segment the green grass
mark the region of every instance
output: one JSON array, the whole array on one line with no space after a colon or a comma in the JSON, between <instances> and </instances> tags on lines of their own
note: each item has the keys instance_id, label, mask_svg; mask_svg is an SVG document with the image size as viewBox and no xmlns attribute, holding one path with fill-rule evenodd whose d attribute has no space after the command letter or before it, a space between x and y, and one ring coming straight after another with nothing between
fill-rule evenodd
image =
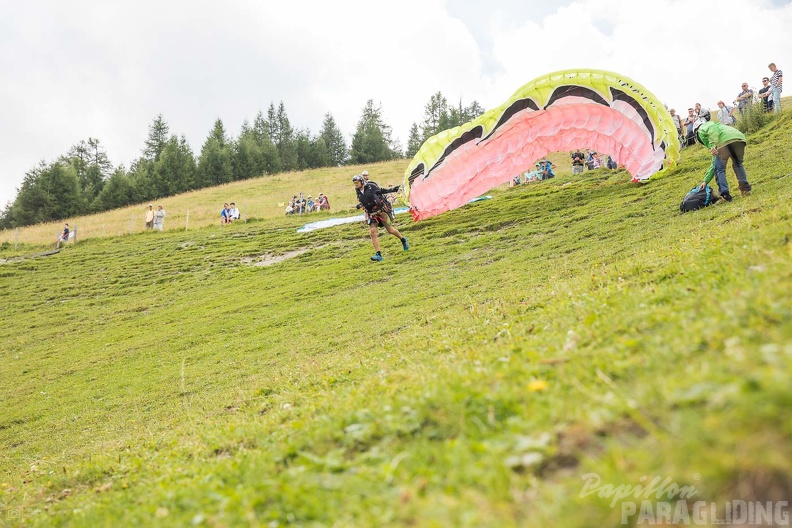
<instances>
[{"instance_id":1,"label":"green grass","mask_svg":"<svg viewBox=\"0 0 792 528\"><path fill-rule=\"evenodd\" d=\"M789 157L792 113L787 112L750 137L745 161L753 195L686 215L677 211L683 194L701 179L710 159L702 147L685 149L681 165L646 185L632 185L626 172L601 170L491 193L495 197L416 224L399 215L397 225L410 238L411 250L403 253L394 237L381 236L385 262L373 265L366 228L354 224L298 235L304 219L288 217L182 231L89 239L51 256L0 263L0 525L156 526L611 526L620 524L620 510L606 498L580 496L585 473L596 472L604 483L637 485L643 475L658 475L698 489L697 500L782 500L792 495L792 361L792 162ZM311 251L265 268L248 265L243 259L307 248Z\"/></svg>"}]
</instances>

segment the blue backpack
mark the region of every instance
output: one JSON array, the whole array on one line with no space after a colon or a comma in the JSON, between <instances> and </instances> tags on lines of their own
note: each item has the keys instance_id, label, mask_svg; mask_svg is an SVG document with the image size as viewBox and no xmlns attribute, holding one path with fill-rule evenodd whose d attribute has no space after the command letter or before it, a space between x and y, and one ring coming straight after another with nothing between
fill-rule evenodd
<instances>
[{"instance_id":1,"label":"blue backpack","mask_svg":"<svg viewBox=\"0 0 792 528\"><path fill-rule=\"evenodd\" d=\"M703 190L697 186L687 193L680 204L680 211L684 212L693 211L713 204L713 197L712 190L708 184Z\"/></svg>"}]
</instances>

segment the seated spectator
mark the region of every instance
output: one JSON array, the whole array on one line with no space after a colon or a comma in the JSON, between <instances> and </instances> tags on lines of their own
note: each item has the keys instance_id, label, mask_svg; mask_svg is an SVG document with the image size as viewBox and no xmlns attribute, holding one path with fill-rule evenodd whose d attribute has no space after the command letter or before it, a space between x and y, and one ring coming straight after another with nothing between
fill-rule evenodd
<instances>
[{"instance_id":1,"label":"seated spectator","mask_svg":"<svg viewBox=\"0 0 792 528\"><path fill-rule=\"evenodd\" d=\"M770 81L768 77L764 77L762 80L763 87L758 91L758 95L763 104L763 109L767 112L773 112L773 105L772 92L770 84Z\"/></svg>"},{"instance_id":2,"label":"seated spectator","mask_svg":"<svg viewBox=\"0 0 792 528\"><path fill-rule=\"evenodd\" d=\"M540 164L540 176L542 180L546 180L556 177L553 171L553 167L552 163L548 160L543 160Z\"/></svg>"},{"instance_id":3,"label":"seated spectator","mask_svg":"<svg viewBox=\"0 0 792 528\"><path fill-rule=\"evenodd\" d=\"M56 248L60 247L61 242L67 242L69 239L70 231L68 222L67 224L66 222L64 228L62 232L56 239Z\"/></svg>"},{"instance_id":4,"label":"seated spectator","mask_svg":"<svg viewBox=\"0 0 792 528\"><path fill-rule=\"evenodd\" d=\"M535 166L535 170L531 171L524 172L524 181L525 183L541 181L540 165L538 162Z\"/></svg>"},{"instance_id":5,"label":"seated spectator","mask_svg":"<svg viewBox=\"0 0 792 528\"><path fill-rule=\"evenodd\" d=\"M287 215L296 213L296 204L297 196L295 195L289 202L286 208L285 212Z\"/></svg>"},{"instance_id":6,"label":"seated spectator","mask_svg":"<svg viewBox=\"0 0 792 528\"><path fill-rule=\"evenodd\" d=\"M314 212L314 207L315 203L312 196L310 194L307 198L306 208L306 212L311 213L309 212Z\"/></svg>"},{"instance_id":7,"label":"seated spectator","mask_svg":"<svg viewBox=\"0 0 792 528\"><path fill-rule=\"evenodd\" d=\"M737 103L737 107L741 115L743 115L746 109L749 107L753 100L754 92L749 88L748 83L744 82L742 85L742 91L738 95L735 101Z\"/></svg>"},{"instance_id":8,"label":"seated spectator","mask_svg":"<svg viewBox=\"0 0 792 528\"><path fill-rule=\"evenodd\" d=\"M231 222L230 217L230 213L229 204L225 202L223 209L222 209L220 214L221 218L221 225L223 224L227 224Z\"/></svg>"},{"instance_id":9,"label":"seated spectator","mask_svg":"<svg viewBox=\"0 0 792 528\"><path fill-rule=\"evenodd\" d=\"M612 158L609 154L607 158L607 163L606 165L608 169L617 169L618 165L616 161L612 159Z\"/></svg>"},{"instance_id":10,"label":"seated spectator","mask_svg":"<svg viewBox=\"0 0 792 528\"><path fill-rule=\"evenodd\" d=\"M304 214L306 211L306 205L307 203L305 198L304 197L302 192L300 192L296 202L296 212L299 214Z\"/></svg>"},{"instance_id":11,"label":"seated spectator","mask_svg":"<svg viewBox=\"0 0 792 528\"><path fill-rule=\"evenodd\" d=\"M330 210L330 206L328 198L322 193L320 193L318 199L319 211L324 210Z\"/></svg>"},{"instance_id":12,"label":"seated spectator","mask_svg":"<svg viewBox=\"0 0 792 528\"><path fill-rule=\"evenodd\" d=\"M598 162L595 167L595 161L597 158L597 152L588 150L587 149L586 164L587 169L591 170L599 167Z\"/></svg>"},{"instance_id":13,"label":"seated spectator","mask_svg":"<svg viewBox=\"0 0 792 528\"><path fill-rule=\"evenodd\" d=\"M240 218L240 213L234 202L230 202L229 217L229 223L233 221L241 219Z\"/></svg>"},{"instance_id":14,"label":"seated spectator","mask_svg":"<svg viewBox=\"0 0 792 528\"><path fill-rule=\"evenodd\" d=\"M719 109L717 113L717 117L719 122L726 125L732 126L736 124L736 120L733 114L736 109L732 106L727 105L722 101L718 101L717 106L718 104Z\"/></svg>"},{"instance_id":15,"label":"seated spectator","mask_svg":"<svg viewBox=\"0 0 792 528\"><path fill-rule=\"evenodd\" d=\"M592 165L592 169L597 169L601 167L601 160L600 156L597 152L593 152L592 155L591 163Z\"/></svg>"},{"instance_id":16,"label":"seated spectator","mask_svg":"<svg viewBox=\"0 0 792 528\"><path fill-rule=\"evenodd\" d=\"M521 184L522 183L520 175L519 174L515 176L510 180L510 187L513 187Z\"/></svg>"},{"instance_id":17,"label":"seated spectator","mask_svg":"<svg viewBox=\"0 0 792 528\"><path fill-rule=\"evenodd\" d=\"M584 170L584 154L578 149L571 154L572 164L572 174L582 174Z\"/></svg>"}]
</instances>

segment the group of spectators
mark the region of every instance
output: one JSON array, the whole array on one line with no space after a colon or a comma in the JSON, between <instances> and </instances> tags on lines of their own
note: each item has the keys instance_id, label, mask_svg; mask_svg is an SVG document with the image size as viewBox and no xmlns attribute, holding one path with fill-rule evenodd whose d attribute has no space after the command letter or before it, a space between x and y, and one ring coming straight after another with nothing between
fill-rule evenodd
<instances>
[{"instance_id":1,"label":"group of spectators","mask_svg":"<svg viewBox=\"0 0 792 528\"><path fill-rule=\"evenodd\" d=\"M236 206L234 202L225 203L221 211L220 216L221 220L220 221L221 225L228 224L240 219L241 215L239 210Z\"/></svg>"},{"instance_id":2,"label":"group of spectators","mask_svg":"<svg viewBox=\"0 0 792 528\"><path fill-rule=\"evenodd\" d=\"M155 211L153 204L149 204L145 216L145 230L157 230L162 231L164 226L164 219L166 215L162 205L158 205Z\"/></svg>"},{"instance_id":3,"label":"group of spectators","mask_svg":"<svg viewBox=\"0 0 792 528\"><path fill-rule=\"evenodd\" d=\"M310 194L306 199L301 191L298 195L294 195L286 207L285 212L286 215L295 214L303 214L313 212L318 212L324 210L330 210L330 205L327 196L322 193L319 194L315 201Z\"/></svg>"},{"instance_id":4,"label":"group of spectators","mask_svg":"<svg viewBox=\"0 0 792 528\"><path fill-rule=\"evenodd\" d=\"M584 153L580 148L571 153L572 167L572 175L581 174L586 170L592 170L604 167L610 169L614 169L618 168L618 164L614 161L610 155L599 154L597 152L587 148ZM549 160L544 159L535 164L534 170L527 171L514 177L510 182L510 187L522 184L547 180L555 177L554 169L558 167Z\"/></svg>"},{"instance_id":5,"label":"group of spectators","mask_svg":"<svg viewBox=\"0 0 792 528\"><path fill-rule=\"evenodd\" d=\"M586 148L585 153L578 149L571 154L572 166L572 174L582 174L584 169L589 170L597 169L604 166L610 169L614 169L618 168L618 164L614 161L610 155L600 154L590 149Z\"/></svg>"},{"instance_id":6,"label":"group of spectators","mask_svg":"<svg viewBox=\"0 0 792 528\"><path fill-rule=\"evenodd\" d=\"M761 101L763 110L767 112L779 113L781 109L781 104L780 100L783 82L782 71L778 69L775 63L771 63L767 66L773 74L762 78L762 88L755 92L746 81L742 83L740 92L734 100L732 105L727 104L722 100L717 102L718 110L716 114L718 122L731 126L735 126L737 117L734 112L744 115L755 101ZM673 108L669 110L683 146L689 146L695 143L694 126L697 120L710 121L711 117L709 110L702 108L701 103L696 103L693 108L688 108L688 115L683 119Z\"/></svg>"},{"instance_id":7,"label":"group of spectators","mask_svg":"<svg viewBox=\"0 0 792 528\"><path fill-rule=\"evenodd\" d=\"M527 171L514 177L510 182L510 186L519 185L523 183L529 183L547 180L555 177L554 170L557 166L548 160L542 160L535 164L534 170Z\"/></svg>"}]
</instances>

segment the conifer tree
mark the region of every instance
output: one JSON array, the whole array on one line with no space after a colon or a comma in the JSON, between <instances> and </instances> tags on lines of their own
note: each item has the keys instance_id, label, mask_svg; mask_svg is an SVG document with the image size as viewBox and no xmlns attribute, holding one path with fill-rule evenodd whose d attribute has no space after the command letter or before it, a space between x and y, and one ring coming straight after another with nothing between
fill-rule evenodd
<instances>
[{"instance_id":1,"label":"conifer tree","mask_svg":"<svg viewBox=\"0 0 792 528\"><path fill-rule=\"evenodd\" d=\"M364 108L351 144L350 153L350 162L356 164L368 163L391 160L401 156L394 147L394 143L391 137L391 128L385 124L382 116L381 107L375 106L372 100L368 100Z\"/></svg>"},{"instance_id":2,"label":"conifer tree","mask_svg":"<svg viewBox=\"0 0 792 528\"><path fill-rule=\"evenodd\" d=\"M277 126L270 122L270 126L273 133L277 134L273 139L279 155L281 167L282 171L290 171L298 168L298 161L297 148L295 140L294 133L286 112L284 103L281 101L277 111L276 118Z\"/></svg>"},{"instance_id":3,"label":"conifer tree","mask_svg":"<svg viewBox=\"0 0 792 528\"><path fill-rule=\"evenodd\" d=\"M325 115L322 127L319 133L319 138L323 140L327 153L327 164L333 166L339 166L344 164L348 155L347 146L342 133L336 124L331 114L327 113Z\"/></svg>"},{"instance_id":4,"label":"conifer tree","mask_svg":"<svg viewBox=\"0 0 792 528\"><path fill-rule=\"evenodd\" d=\"M422 144L422 138L417 124L413 123L410 129L409 134L407 146L406 156L409 158L414 156L418 151Z\"/></svg>"},{"instance_id":5,"label":"conifer tree","mask_svg":"<svg viewBox=\"0 0 792 528\"><path fill-rule=\"evenodd\" d=\"M196 184L196 165L193 153L185 137L179 138L174 134L166 144L154 166L154 171L157 176L156 180L160 185L156 192L157 197L168 196L185 192L194 189Z\"/></svg>"},{"instance_id":6,"label":"conifer tree","mask_svg":"<svg viewBox=\"0 0 792 528\"><path fill-rule=\"evenodd\" d=\"M196 172L196 180L200 188L227 183L233 180L233 168L231 151L222 121L218 118L215 123L201 150Z\"/></svg>"},{"instance_id":7,"label":"conifer tree","mask_svg":"<svg viewBox=\"0 0 792 528\"><path fill-rule=\"evenodd\" d=\"M148 136L145 142L145 147L143 151L143 157L149 161L156 162L169 139L169 127L163 118L162 114L158 114L149 127Z\"/></svg>"}]
</instances>

